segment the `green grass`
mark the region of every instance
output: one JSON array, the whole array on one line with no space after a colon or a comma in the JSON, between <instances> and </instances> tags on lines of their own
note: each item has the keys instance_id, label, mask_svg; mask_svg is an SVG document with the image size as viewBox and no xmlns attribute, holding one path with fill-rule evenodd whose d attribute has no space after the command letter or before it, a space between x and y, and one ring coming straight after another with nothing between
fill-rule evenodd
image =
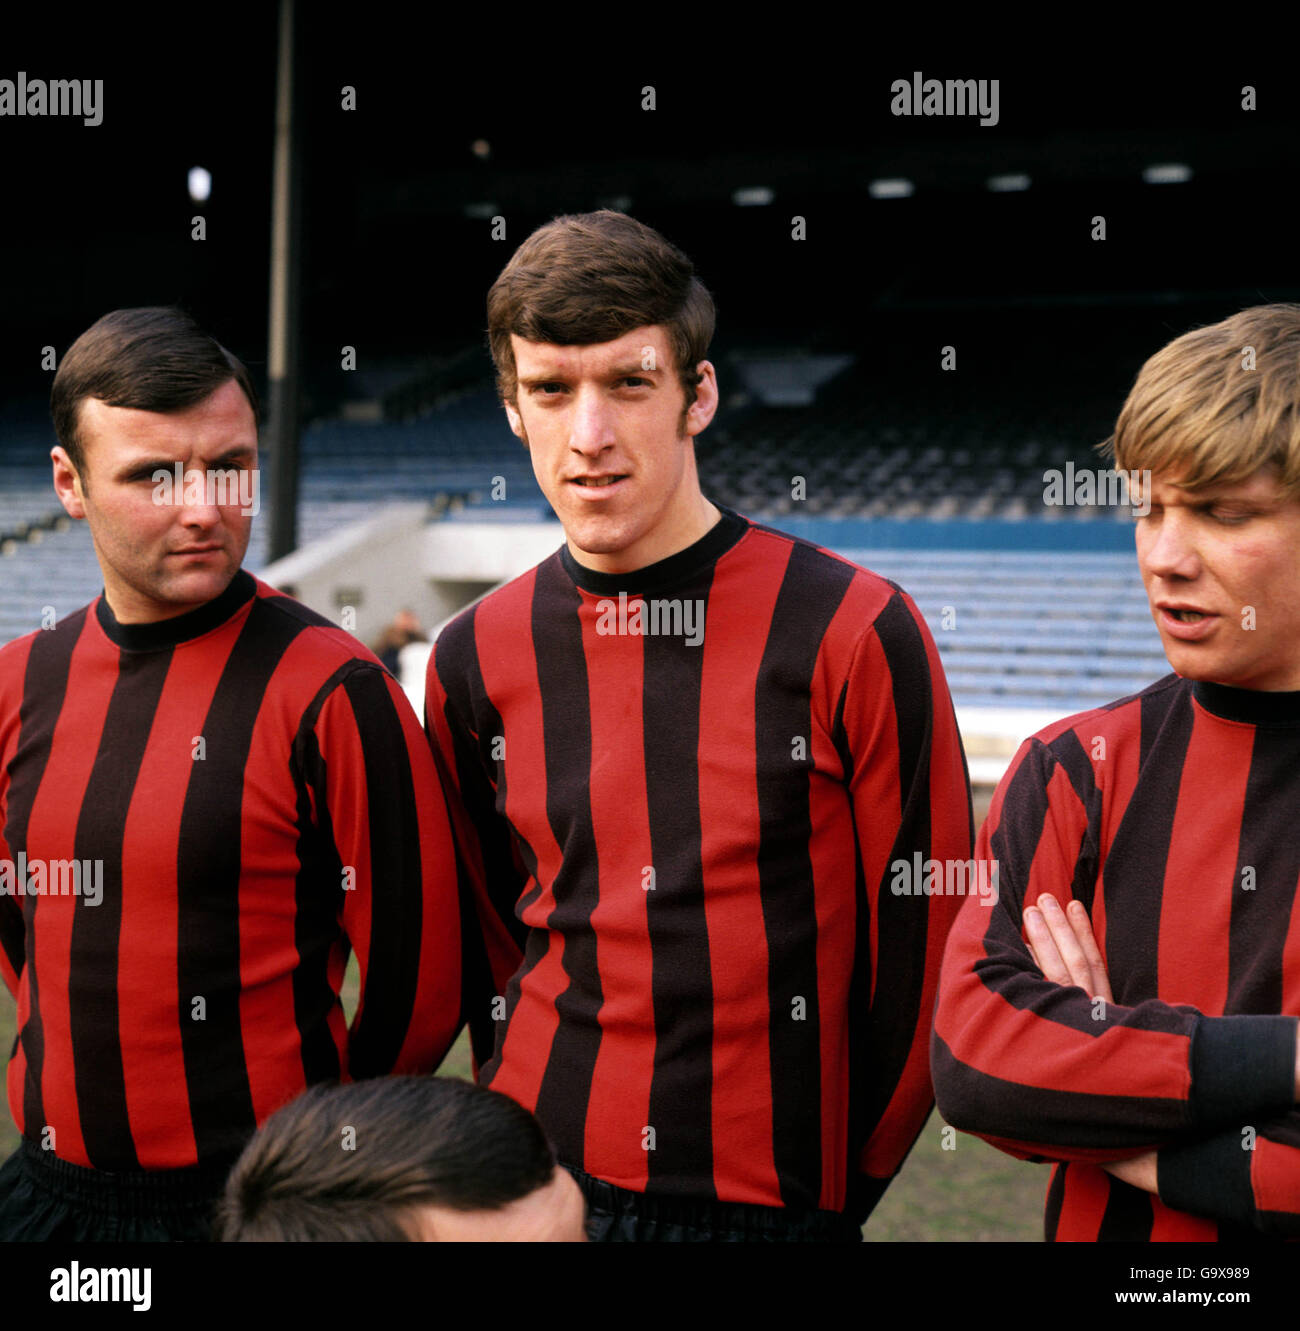
<instances>
[{"instance_id":1,"label":"green grass","mask_svg":"<svg viewBox=\"0 0 1300 1331\"><path fill-rule=\"evenodd\" d=\"M942 1150L942 1121L936 1112L931 1117L901 1173L876 1210L864 1233L873 1241L916 1240L1040 1240L1047 1168L1020 1163L970 1136L955 1134L955 1150ZM441 1075L471 1078L471 1063L467 1036L462 1034L439 1069ZM0 987L0 1047L8 1052L14 1037L15 1005L7 991ZM8 1112L0 1116L0 1159L8 1155L18 1145L18 1135ZM355 965L350 964L343 992L344 1009L350 1017L356 1004L357 978Z\"/></svg>"}]
</instances>

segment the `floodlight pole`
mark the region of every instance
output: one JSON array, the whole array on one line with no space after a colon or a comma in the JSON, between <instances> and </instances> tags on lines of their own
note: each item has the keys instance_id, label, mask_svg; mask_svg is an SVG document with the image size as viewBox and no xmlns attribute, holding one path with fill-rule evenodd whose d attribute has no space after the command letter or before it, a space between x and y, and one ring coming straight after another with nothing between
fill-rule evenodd
<instances>
[{"instance_id":1,"label":"floodlight pole","mask_svg":"<svg viewBox=\"0 0 1300 1331\"><path fill-rule=\"evenodd\" d=\"M295 47L294 0L280 0L279 47L273 175L272 222L268 351L268 419L264 439L269 454L270 522L269 559L273 561L288 555L297 545L299 402L300 257L301 223L301 163L296 140L297 125L295 111L300 102L295 85L294 51Z\"/></svg>"}]
</instances>

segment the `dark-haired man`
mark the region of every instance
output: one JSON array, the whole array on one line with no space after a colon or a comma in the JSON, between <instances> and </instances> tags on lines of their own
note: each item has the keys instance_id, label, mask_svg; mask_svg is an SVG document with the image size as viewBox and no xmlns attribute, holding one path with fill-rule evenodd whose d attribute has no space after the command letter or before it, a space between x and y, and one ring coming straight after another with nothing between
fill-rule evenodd
<instances>
[{"instance_id":1,"label":"dark-haired man","mask_svg":"<svg viewBox=\"0 0 1300 1331\"><path fill-rule=\"evenodd\" d=\"M204 1239L224 1174L259 1121L312 1081L434 1069L458 1028L458 917L445 803L417 720L395 682L356 640L241 569L252 518L244 478L258 466L255 398L243 366L187 316L171 309L131 309L107 314L69 348L52 385L54 488L69 515L88 523L105 588L93 604L0 649L0 869L0 971L18 999L19 1036L8 1070L9 1102L24 1142L0 1171L0 1239ZM362 1000L349 1032L338 997L349 947L361 962ZM54 890L52 867L72 861L94 875L95 895Z\"/></svg>"},{"instance_id":2,"label":"dark-haired man","mask_svg":"<svg viewBox=\"0 0 1300 1331\"><path fill-rule=\"evenodd\" d=\"M433 1077L391 1077L345 1086L315 1085L263 1123L230 1174L219 1211L218 1237L228 1242L465 1241L585 1242L583 1197L571 1176L556 1164L554 1153L535 1117L508 1097L468 1082Z\"/></svg>"},{"instance_id":3,"label":"dark-haired man","mask_svg":"<svg viewBox=\"0 0 1300 1331\"><path fill-rule=\"evenodd\" d=\"M938 961L957 897L898 893L897 864L967 862L973 829L963 755L938 654L918 611L895 585L809 544L757 526L702 495L693 446L718 406L717 374L707 359L714 305L684 255L652 229L620 213L558 218L532 235L508 263L489 294L489 333L507 417L566 533L559 552L456 618L438 638L427 681L427 723L435 749L457 783L475 835L462 911L477 910L482 934L466 946L467 1012L482 1080L532 1108L586 1193L594 1239L859 1240L861 1225L907 1154L933 1103L925 1053Z\"/></svg>"}]
</instances>

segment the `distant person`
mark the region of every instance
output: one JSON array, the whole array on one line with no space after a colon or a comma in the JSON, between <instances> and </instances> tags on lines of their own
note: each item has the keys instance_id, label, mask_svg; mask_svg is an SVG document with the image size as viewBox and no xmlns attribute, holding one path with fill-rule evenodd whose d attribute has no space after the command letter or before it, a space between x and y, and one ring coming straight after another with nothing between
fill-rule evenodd
<instances>
[{"instance_id":1,"label":"distant person","mask_svg":"<svg viewBox=\"0 0 1300 1331\"><path fill-rule=\"evenodd\" d=\"M570 1175L558 1164L537 1119L508 1097L464 1081L427 1077L392 1077L358 1084L313 1087L266 1120L245 1150L227 1182L219 1214L218 1237L227 1242L452 1241L585 1241L583 1197Z\"/></svg>"},{"instance_id":2,"label":"distant person","mask_svg":"<svg viewBox=\"0 0 1300 1331\"><path fill-rule=\"evenodd\" d=\"M0 649L0 974L18 999L19 1031L8 1069L9 1104L24 1140L0 1172L0 1239L202 1239L211 1235L210 1208L235 1157L269 1110L315 1081L434 1070L459 1028L459 922L452 842L438 777L419 723L397 684L350 634L241 569L251 530L250 486L258 464L256 401L245 367L181 311L149 307L108 313L73 343L53 380L53 486L69 516L87 522L105 585L95 602ZM349 950L359 958L362 994L349 1031L339 995ZM47 891L57 865L83 869L77 893Z\"/></svg>"},{"instance_id":3,"label":"distant person","mask_svg":"<svg viewBox=\"0 0 1300 1331\"><path fill-rule=\"evenodd\" d=\"M898 586L810 543L758 525L705 497L696 472L695 441L713 419L720 393L708 352L715 307L688 258L650 227L619 212L560 217L531 234L506 265L488 296L489 336L506 414L565 533L557 553L460 614L439 636L427 676L426 715L431 740L459 788L478 845L463 866L480 929L467 937L465 1008L483 1081L533 1110L587 1194L593 1239L860 1242L860 1228L901 1165L933 1106L926 1048L942 946L960 899L925 893L914 867L968 862L972 836L970 795L955 715L936 648L919 611Z\"/></svg>"},{"instance_id":4,"label":"distant person","mask_svg":"<svg viewBox=\"0 0 1300 1331\"><path fill-rule=\"evenodd\" d=\"M399 677L399 665L401 649L412 643L429 641L416 616L409 608L400 610L378 639L373 649L383 665L395 677Z\"/></svg>"},{"instance_id":5,"label":"distant person","mask_svg":"<svg viewBox=\"0 0 1300 1331\"><path fill-rule=\"evenodd\" d=\"M992 911L966 904L948 943L935 1022L933 1068L940 1109L949 1122L1019 1157L1055 1162L1047 1197L1046 1238L1057 1241L1207 1241L1300 1236L1300 732L1300 305L1258 306L1177 338L1145 362L1118 418L1111 445L1118 470L1141 476L1136 523L1137 565L1173 672L1137 694L1056 722L1024 742L998 787L976 853L1000 869L1000 897Z\"/></svg>"}]
</instances>

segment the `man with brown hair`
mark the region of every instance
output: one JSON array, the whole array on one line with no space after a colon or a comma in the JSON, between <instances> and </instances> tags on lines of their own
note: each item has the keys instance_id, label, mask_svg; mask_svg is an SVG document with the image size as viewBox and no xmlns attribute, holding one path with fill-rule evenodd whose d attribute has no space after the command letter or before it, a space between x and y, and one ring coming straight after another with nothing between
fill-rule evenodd
<instances>
[{"instance_id":1,"label":"man with brown hair","mask_svg":"<svg viewBox=\"0 0 1300 1331\"><path fill-rule=\"evenodd\" d=\"M557 1166L552 1148L534 1117L509 1097L470 1083L442 1078L405 1076L340 1086L314 1085L262 1124L230 1174L219 1210L218 1237L226 1242L585 1241L583 1198L570 1174Z\"/></svg>"},{"instance_id":2,"label":"man with brown hair","mask_svg":"<svg viewBox=\"0 0 1300 1331\"><path fill-rule=\"evenodd\" d=\"M968 862L972 830L964 759L938 654L920 615L898 587L810 544L761 527L709 501L700 490L693 445L718 408L717 372L706 356L714 322L713 303L687 258L650 227L617 212L558 218L525 240L490 291L489 334L506 415L566 533L556 554L458 616L439 636L428 674L426 727L468 818L461 907L466 924L466 1009L481 1080L533 1109L586 1194L593 1239L859 1241L860 1227L906 1156L932 1105L925 1049L939 956L957 900L898 889L897 864Z\"/></svg>"},{"instance_id":3,"label":"man with brown hair","mask_svg":"<svg viewBox=\"0 0 1300 1331\"><path fill-rule=\"evenodd\" d=\"M1109 442L1120 470L1142 476L1136 535L1138 564L1173 673L1136 695L1058 722L1025 741L997 790L976 853L998 867L1002 894L993 912L963 911L949 941L935 1022L933 1067L940 1108L950 1122L1024 1158L1054 1162L1045 1229L1052 1240L1207 1240L1300 1235L1300 924L1296 814L1300 806L1300 305L1256 307L1176 339L1143 365Z\"/></svg>"},{"instance_id":4,"label":"man with brown hair","mask_svg":"<svg viewBox=\"0 0 1300 1331\"><path fill-rule=\"evenodd\" d=\"M8 1071L9 1102L24 1141L0 1172L0 1239L204 1239L225 1172L260 1120L312 1081L434 1069L458 1030L458 919L450 831L438 778L417 719L395 681L354 638L241 569L252 517L243 480L257 468L256 402L244 366L179 310L144 308L106 314L68 349L52 386L54 488L70 517L88 522L105 589L93 603L0 649L0 974L18 1000L19 1033ZM361 1000L350 1031L338 997L350 949L361 962ZM96 893L54 891L50 868L70 863L92 867Z\"/></svg>"}]
</instances>

